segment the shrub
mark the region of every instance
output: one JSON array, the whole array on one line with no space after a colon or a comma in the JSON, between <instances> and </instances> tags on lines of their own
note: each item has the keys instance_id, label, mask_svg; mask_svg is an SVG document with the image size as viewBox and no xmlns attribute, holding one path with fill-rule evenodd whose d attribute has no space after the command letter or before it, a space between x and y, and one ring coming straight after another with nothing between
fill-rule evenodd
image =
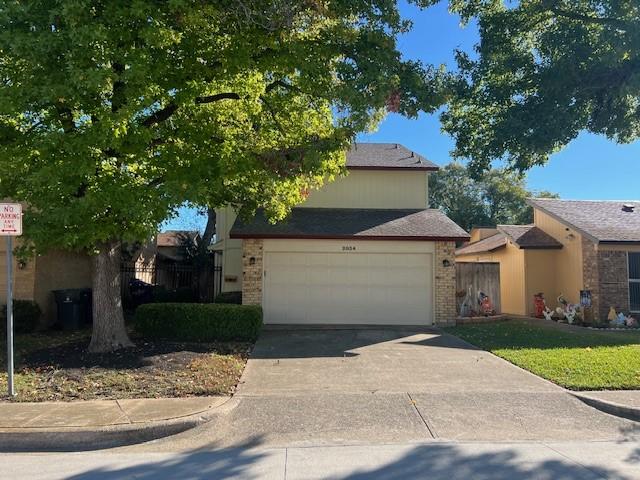
<instances>
[{"instance_id":1,"label":"shrub","mask_svg":"<svg viewBox=\"0 0 640 480\"><path fill-rule=\"evenodd\" d=\"M217 295L214 301L215 303L230 304L242 304L242 291L231 291L229 292L223 292Z\"/></svg>"},{"instance_id":2,"label":"shrub","mask_svg":"<svg viewBox=\"0 0 640 480\"><path fill-rule=\"evenodd\" d=\"M40 307L35 301L29 300L14 300L13 304L14 322L14 331L17 333L30 333L34 332L38 325L42 312ZM0 330L6 332L6 322L7 306L3 305L2 310L2 314L0 317Z\"/></svg>"},{"instance_id":3,"label":"shrub","mask_svg":"<svg viewBox=\"0 0 640 480\"><path fill-rule=\"evenodd\" d=\"M262 310L260 306L252 305L172 303L164 304L146 304L138 307L135 314L135 329L144 336L148 338L162 338L180 341L198 341L202 342L234 340L245 341L256 341L262 326Z\"/></svg>"}]
</instances>

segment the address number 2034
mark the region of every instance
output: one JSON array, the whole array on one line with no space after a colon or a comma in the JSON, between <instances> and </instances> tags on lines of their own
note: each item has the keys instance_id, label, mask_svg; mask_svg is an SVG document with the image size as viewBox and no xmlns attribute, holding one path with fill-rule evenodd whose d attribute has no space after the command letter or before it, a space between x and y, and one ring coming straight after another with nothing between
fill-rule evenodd
<instances>
[{"instance_id":1,"label":"address number 2034","mask_svg":"<svg viewBox=\"0 0 640 480\"><path fill-rule=\"evenodd\" d=\"M349 245L345 245L343 246L342 247L342 251L355 251L357 247Z\"/></svg>"}]
</instances>

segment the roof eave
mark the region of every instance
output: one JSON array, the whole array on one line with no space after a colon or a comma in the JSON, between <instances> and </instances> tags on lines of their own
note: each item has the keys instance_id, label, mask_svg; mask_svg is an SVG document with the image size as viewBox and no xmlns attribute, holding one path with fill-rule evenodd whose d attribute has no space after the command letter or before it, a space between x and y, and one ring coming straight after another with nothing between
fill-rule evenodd
<instances>
[{"instance_id":1,"label":"roof eave","mask_svg":"<svg viewBox=\"0 0 640 480\"><path fill-rule=\"evenodd\" d=\"M361 170L384 171L436 171L440 170L440 167L425 166L413 167L405 167L383 166L370 166L358 165L356 166L346 166L347 170Z\"/></svg>"},{"instance_id":2,"label":"roof eave","mask_svg":"<svg viewBox=\"0 0 640 480\"><path fill-rule=\"evenodd\" d=\"M370 240L403 241L462 241L467 240L471 237L439 236L412 236L390 235L323 235L319 234L315 235L307 234L262 234L240 233L231 233L229 238L236 239L305 239L328 240Z\"/></svg>"}]
</instances>

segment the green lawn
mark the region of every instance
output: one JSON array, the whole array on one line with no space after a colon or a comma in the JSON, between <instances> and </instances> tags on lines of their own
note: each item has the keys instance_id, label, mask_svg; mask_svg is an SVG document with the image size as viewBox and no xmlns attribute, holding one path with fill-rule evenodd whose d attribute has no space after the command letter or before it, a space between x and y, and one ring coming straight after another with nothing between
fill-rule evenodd
<instances>
[{"instance_id":1,"label":"green lawn","mask_svg":"<svg viewBox=\"0 0 640 480\"><path fill-rule=\"evenodd\" d=\"M619 332L561 328L559 325L517 320L511 320L506 322L487 324L465 325L447 328L446 331L557 384L573 390L624 389L640 389L640 331Z\"/></svg>"}]
</instances>

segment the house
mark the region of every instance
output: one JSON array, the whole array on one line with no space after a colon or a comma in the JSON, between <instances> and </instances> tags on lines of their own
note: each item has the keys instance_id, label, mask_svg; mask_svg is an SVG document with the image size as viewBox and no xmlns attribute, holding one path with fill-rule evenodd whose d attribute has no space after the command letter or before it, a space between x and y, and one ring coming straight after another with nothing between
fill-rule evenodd
<instances>
[{"instance_id":1,"label":"house","mask_svg":"<svg viewBox=\"0 0 640 480\"><path fill-rule=\"evenodd\" d=\"M619 311L640 313L640 202L610 201L581 201L550 199L531 199L527 201L534 209L534 221L532 225L500 226L494 229L481 228L471 231L471 242L456 251L456 262L499 262L502 308L505 313L529 315L534 311L533 294L543 292L550 308L555 308L557 297L561 294L571 303L579 303L581 291L590 292L592 306L588 313L594 321L605 321L611 305Z\"/></svg>"},{"instance_id":2,"label":"house","mask_svg":"<svg viewBox=\"0 0 640 480\"><path fill-rule=\"evenodd\" d=\"M455 243L469 239L467 233L437 209L428 209L428 175L439 168L422 156L398 144L357 143L347 154L347 175L311 193L305 202L294 209L285 221L275 224L268 223L261 211L247 224L237 219L232 209L226 208L217 212L217 231L221 236L212 248L223 251L223 291L242 290L244 303L262 305L266 324L445 324L455 319Z\"/></svg>"},{"instance_id":3,"label":"house","mask_svg":"<svg viewBox=\"0 0 640 480\"><path fill-rule=\"evenodd\" d=\"M60 289L85 288L91 288L92 282L90 257L84 254L59 250L54 250L42 255L33 257L24 262L20 261L14 256L13 270L14 274L14 298L21 300L31 300L36 302L41 308L43 315L41 322L46 325L52 324L56 319L56 305L52 291ZM6 304L6 245L5 241L0 241L0 284L0 305Z\"/></svg>"}]
</instances>

